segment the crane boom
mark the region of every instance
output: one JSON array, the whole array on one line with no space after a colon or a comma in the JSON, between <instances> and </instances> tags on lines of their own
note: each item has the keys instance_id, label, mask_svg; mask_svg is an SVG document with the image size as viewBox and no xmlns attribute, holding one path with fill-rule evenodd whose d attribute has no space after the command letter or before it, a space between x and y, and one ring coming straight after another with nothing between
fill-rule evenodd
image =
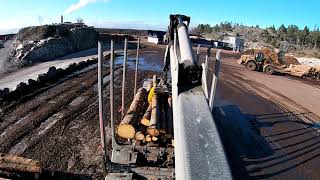
<instances>
[{"instance_id":1,"label":"crane boom","mask_svg":"<svg viewBox=\"0 0 320 180\"><path fill-rule=\"evenodd\" d=\"M169 50L167 56L166 61L171 61L164 63L171 66L172 86L173 112L173 119L175 143L175 175L176 179L182 179L186 180L193 179L232 179L229 168L220 137L205 95L201 87L201 77L202 69L197 63L194 56L188 33L188 25L191 18L181 15L171 15L170 18L171 21L169 29L170 34L170 41L168 47ZM187 25L182 21L187 20Z\"/></svg>"}]
</instances>

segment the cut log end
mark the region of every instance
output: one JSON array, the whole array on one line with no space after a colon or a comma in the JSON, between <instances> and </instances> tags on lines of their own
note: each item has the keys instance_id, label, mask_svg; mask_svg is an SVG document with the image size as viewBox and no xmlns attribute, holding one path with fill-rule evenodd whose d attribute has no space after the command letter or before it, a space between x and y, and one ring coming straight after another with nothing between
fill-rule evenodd
<instances>
[{"instance_id":1,"label":"cut log end","mask_svg":"<svg viewBox=\"0 0 320 180\"><path fill-rule=\"evenodd\" d=\"M145 135L140 131L135 134L135 139L141 141L143 141L145 139Z\"/></svg>"},{"instance_id":2,"label":"cut log end","mask_svg":"<svg viewBox=\"0 0 320 180\"><path fill-rule=\"evenodd\" d=\"M160 132L158 129L154 128L148 128L147 131L148 134L152 136L159 136Z\"/></svg>"},{"instance_id":3,"label":"cut log end","mask_svg":"<svg viewBox=\"0 0 320 180\"><path fill-rule=\"evenodd\" d=\"M145 138L146 143L147 142L151 142L152 141L152 137L149 135L148 134Z\"/></svg>"},{"instance_id":4,"label":"cut log end","mask_svg":"<svg viewBox=\"0 0 320 180\"><path fill-rule=\"evenodd\" d=\"M152 139L152 141L156 142L157 140L158 142L158 137L153 136Z\"/></svg>"},{"instance_id":5,"label":"cut log end","mask_svg":"<svg viewBox=\"0 0 320 180\"><path fill-rule=\"evenodd\" d=\"M140 122L141 124L147 127L150 126L150 120L149 119L143 118Z\"/></svg>"},{"instance_id":6,"label":"cut log end","mask_svg":"<svg viewBox=\"0 0 320 180\"><path fill-rule=\"evenodd\" d=\"M118 126L117 133L118 135L123 138L130 139L134 138L136 133L135 130L135 129L132 125L126 124L121 124Z\"/></svg>"}]
</instances>

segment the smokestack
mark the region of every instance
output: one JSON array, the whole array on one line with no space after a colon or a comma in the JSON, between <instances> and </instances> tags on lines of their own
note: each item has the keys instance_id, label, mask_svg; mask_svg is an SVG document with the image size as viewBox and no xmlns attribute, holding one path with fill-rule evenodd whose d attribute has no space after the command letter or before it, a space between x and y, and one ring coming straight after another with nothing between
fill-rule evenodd
<instances>
[{"instance_id":1,"label":"smokestack","mask_svg":"<svg viewBox=\"0 0 320 180\"><path fill-rule=\"evenodd\" d=\"M61 24L63 24L63 15L61 15Z\"/></svg>"}]
</instances>

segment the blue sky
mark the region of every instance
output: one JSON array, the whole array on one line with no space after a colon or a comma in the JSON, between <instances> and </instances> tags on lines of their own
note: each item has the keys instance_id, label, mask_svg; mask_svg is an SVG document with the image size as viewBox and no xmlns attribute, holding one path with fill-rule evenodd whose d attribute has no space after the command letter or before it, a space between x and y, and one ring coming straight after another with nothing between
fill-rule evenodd
<instances>
[{"instance_id":1,"label":"blue sky","mask_svg":"<svg viewBox=\"0 0 320 180\"><path fill-rule=\"evenodd\" d=\"M316 23L320 25L320 12L319 14L320 1L314 0L266 0L262 1L256 0L220 0L218 1L212 0L119 0L0 0L1 5L0 18L0 34L8 32L15 31L19 28L32 25L49 24L60 21L60 15L64 14L65 21L75 21L77 17L84 19L85 23L98 27L107 27L151 29L165 29L168 24L168 17L170 13L181 13L190 16L193 27L200 23L207 23L213 25L222 21L229 21L241 23L247 25L258 25L262 27L274 25L277 27L282 24L288 25L293 24L303 27L306 25L313 29Z\"/></svg>"}]
</instances>

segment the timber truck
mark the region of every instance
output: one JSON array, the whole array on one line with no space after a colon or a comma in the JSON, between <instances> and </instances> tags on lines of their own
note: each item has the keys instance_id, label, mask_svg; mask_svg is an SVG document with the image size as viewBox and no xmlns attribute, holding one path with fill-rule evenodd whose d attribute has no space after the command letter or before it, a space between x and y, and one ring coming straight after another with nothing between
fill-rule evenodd
<instances>
[{"instance_id":1,"label":"timber truck","mask_svg":"<svg viewBox=\"0 0 320 180\"><path fill-rule=\"evenodd\" d=\"M229 166L224 151L223 147L212 113L214 95L218 73L215 74L210 96L208 92L206 80L207 68L207 64L198 64L196 56L193 51L188 32L190 17L184 15L176 14L170 16L170 23L168 27L168 43L164 57L164 62L163 73L160 77L155 76L151 79L145 81L143 86L134 92L135 96L127 112L120 123L116 126L111 114L112 141L112 152L111 156L105 154L105 160L107 168L109 172L105 179L172 179L185 180L194 179L198 180L217 179L232 179ZM221 51L217 53L216 62L216 71L219 71L219 67ZM109 83L113 84L112 76Z\"/></svg>"},{"instance_id":2,"label":"timber truck","mask_svg":"<svg viewBox=\"0 0 320 180\"><path fill-rule=\"evenodd\" d=\"M146 80L141 88L137 88L139 38L137 45L137 54L135 74L134 98L125 114L124 111L120 122L115 122L114 97L114 68L115 58L114 41L111 39L111 50L109 82L110 92L110 114L109 118L111 131L111 144L107 145L107 139L105 131L106 117L104 110L102 63L103 56L102 45L98 41L98 72L99 116L101 143L106 173L105 180L118 179L124 180L139 179L170 179L185 180L232 179L230 169L216 124L213 117L212 112L221 56L221 51L216 52L215 69L210 94L207 85L208 61L201 64L197 61L197 57L193 51L188 32L190 17L184 15L176 14L170 16L170 23L168 29L168 43L164 57L164 65L162 74ZM41 178L42 169L39 162L4 154L0 159L0 168L14 169L20 171L36 172L36 178ZM123 100L126 81L127 39L124 44L124 58L122 88L122 100ZM207 61L210 56L210 51L207 51ZM124 101L122 102L122 110L124 110ZM10 162L9 165L2 162Z\"/></svg>"}]
</instances>

